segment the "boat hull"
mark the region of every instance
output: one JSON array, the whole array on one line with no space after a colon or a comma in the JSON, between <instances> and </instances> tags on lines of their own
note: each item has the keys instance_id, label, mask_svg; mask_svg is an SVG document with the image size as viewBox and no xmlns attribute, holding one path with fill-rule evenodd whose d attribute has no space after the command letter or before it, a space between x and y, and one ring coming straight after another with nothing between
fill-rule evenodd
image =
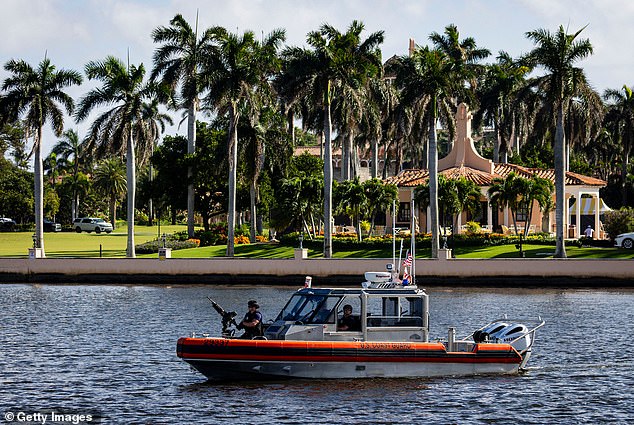
<instances>
[{"instance_id":1,"label":"boat hull","mask_svg":"<svg viewBox=\"0 0 634 425\"><path fill-rule=\"evenodd\" d=\"M261 340L242 340L218 338L180 338L177 345L177 355L211 380L246 380L296 378L332 379L337 378L381 378L459 376L486 374L516 374L523 359L514 348L507 344L476 344L471 352L448 352L442 343L376 342L271 341Z\"/></svg>"}]
</instances>

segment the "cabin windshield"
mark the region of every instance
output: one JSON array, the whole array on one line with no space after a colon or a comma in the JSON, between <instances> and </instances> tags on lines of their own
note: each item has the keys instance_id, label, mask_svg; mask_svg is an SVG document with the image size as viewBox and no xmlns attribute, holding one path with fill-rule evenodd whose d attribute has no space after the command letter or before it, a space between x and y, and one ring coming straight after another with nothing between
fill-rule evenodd
<instances>
[{"instance_id":1,"label":"cabin windshield","mask_svg":"<svg viewBox=\"0 0 634 425\"><path fill-rule=\"evenodd\" d=\"M330 315L330 312L336 303L334 301L341 297L327 297L326 295L306 294L294 294L278 316L276 320L289 321L299 321L305 323L326 323Z\"/></svg>"}]
</instances>

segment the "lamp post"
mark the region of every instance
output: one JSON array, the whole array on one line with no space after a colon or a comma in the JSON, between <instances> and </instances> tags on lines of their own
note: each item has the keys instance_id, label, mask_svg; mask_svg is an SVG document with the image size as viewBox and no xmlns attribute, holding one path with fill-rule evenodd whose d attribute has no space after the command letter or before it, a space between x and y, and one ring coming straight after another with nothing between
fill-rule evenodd
<instances>
[{"instance_id":1,"label":"lamp post","mask_svg":"<svg viewBox=\"0 0 634 425\"><path fill-rule=\"evenodd\" d=\"M299 244L299 249L303 249L303 234L301 234L298 236Z\"/></svg>"},{"instance_id":2,"label":"lamp post","mask_svg":"<svg viewBox=\"0 0 634 425\"><path fill-rule=\"evenodd\" d=\"M162 247L165 248L166 248L166 235L164 232L161 238L162 242Z\"/></svg>"},{"instance_id":3,"label":"lamp post","mask_svg":"<svg viewBox=\"0 0 634 425\"><path fill-rule=\"evenodd\" d=\"M38 241L37 234L34 233L32 236L33 244L33 249L38 248Z\"/></svg>"}]
</instances>

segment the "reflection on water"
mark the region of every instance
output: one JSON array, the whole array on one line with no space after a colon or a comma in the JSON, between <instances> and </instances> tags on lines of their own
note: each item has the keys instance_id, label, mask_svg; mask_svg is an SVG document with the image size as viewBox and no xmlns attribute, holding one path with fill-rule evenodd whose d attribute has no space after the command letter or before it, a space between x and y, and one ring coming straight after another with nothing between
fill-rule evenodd
<instances>
[{"instance_id":1,"label":"reflection on water","mask_svg":"<svg viewBox=\"0 0 634 425\"><path fill-rule=\"evenodd\" d=\"M0 294L3 303L0 338L0 407L17 411L49 409L98 412L108 417L106 422L165 423L185 422L218 423L238 420L242 423L394 423L399 422L422 423L631 423L634 419L634 374L631 326L634 322L634 292L627 290L569 290L463 289L435 288L430 290L432 338L445 337L448 326L458 327L458 335L465 335L490 320L508 314L510 319L535 320L539 314L548 322L538 336L528 371L518 376L427 379L377 379L340 381L308 380L211 384L175 356L176 338L196 332L220 333L220 320L205 297L210 296L226 309L245 313L247 299L257 298L266 321L275 317L293 290L281 287L156 286L26 285L1 285Z\"/></svg>"}]
</instances>

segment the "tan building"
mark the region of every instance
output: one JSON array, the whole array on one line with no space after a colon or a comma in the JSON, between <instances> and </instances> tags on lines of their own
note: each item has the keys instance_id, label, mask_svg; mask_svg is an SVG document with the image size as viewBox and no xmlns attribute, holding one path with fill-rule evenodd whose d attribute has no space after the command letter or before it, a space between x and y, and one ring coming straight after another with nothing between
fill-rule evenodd
<instances>
[{"instance_id":1,"label":"tan building","mask_svg":"<svg viewBox=\"0 0 634 425\"><path fill-rule=\"evenodd\" d=\"M450 153L438 161L438 172L449 178L464 177L480 186L482 194L481 200L482 214L478 217L472 217L464 211L459 217L456 228L459 233L462 225L468 221L475 221L480 223L485 231L497 231L508 232L512 225L511 212L507 209L501 211L492 207L488 200L487 192L494 178L503 178L513 171L519 176L529 178L533 175L548 179L554 183L555 178L554 169L546 169L528 168L512 164L494 163L478 154L471 137L471 122L472 116L465 103L459 105L456 120L456 140ZM596 232L594 236L600 238L604 236L601 230L600 214L608 209L599 197L599 190L607 184L603 180L570 172L566 172L566 192L565 196L567 205L571 205L574 197L574 204L567 209L564 226L568 231L565 237L576 238L583 236L583 229L578 224L591 225ZM428 176L428 169L404 170L396 176L388 178L386 182L398 185L400 207L396 219L396 227L410 227L411 217L410 202L416 187L427 182ZM543 215L539 208L534 208L532 218L518 214L518 226L524 228L528 226L531 233L545 232L555 233L555 210ZM419 229L423 232L430 232L431 226L428 211L415 211ZM387 226L392 227L392 219L388 215Z\"/></svg>"}]
</instances>

